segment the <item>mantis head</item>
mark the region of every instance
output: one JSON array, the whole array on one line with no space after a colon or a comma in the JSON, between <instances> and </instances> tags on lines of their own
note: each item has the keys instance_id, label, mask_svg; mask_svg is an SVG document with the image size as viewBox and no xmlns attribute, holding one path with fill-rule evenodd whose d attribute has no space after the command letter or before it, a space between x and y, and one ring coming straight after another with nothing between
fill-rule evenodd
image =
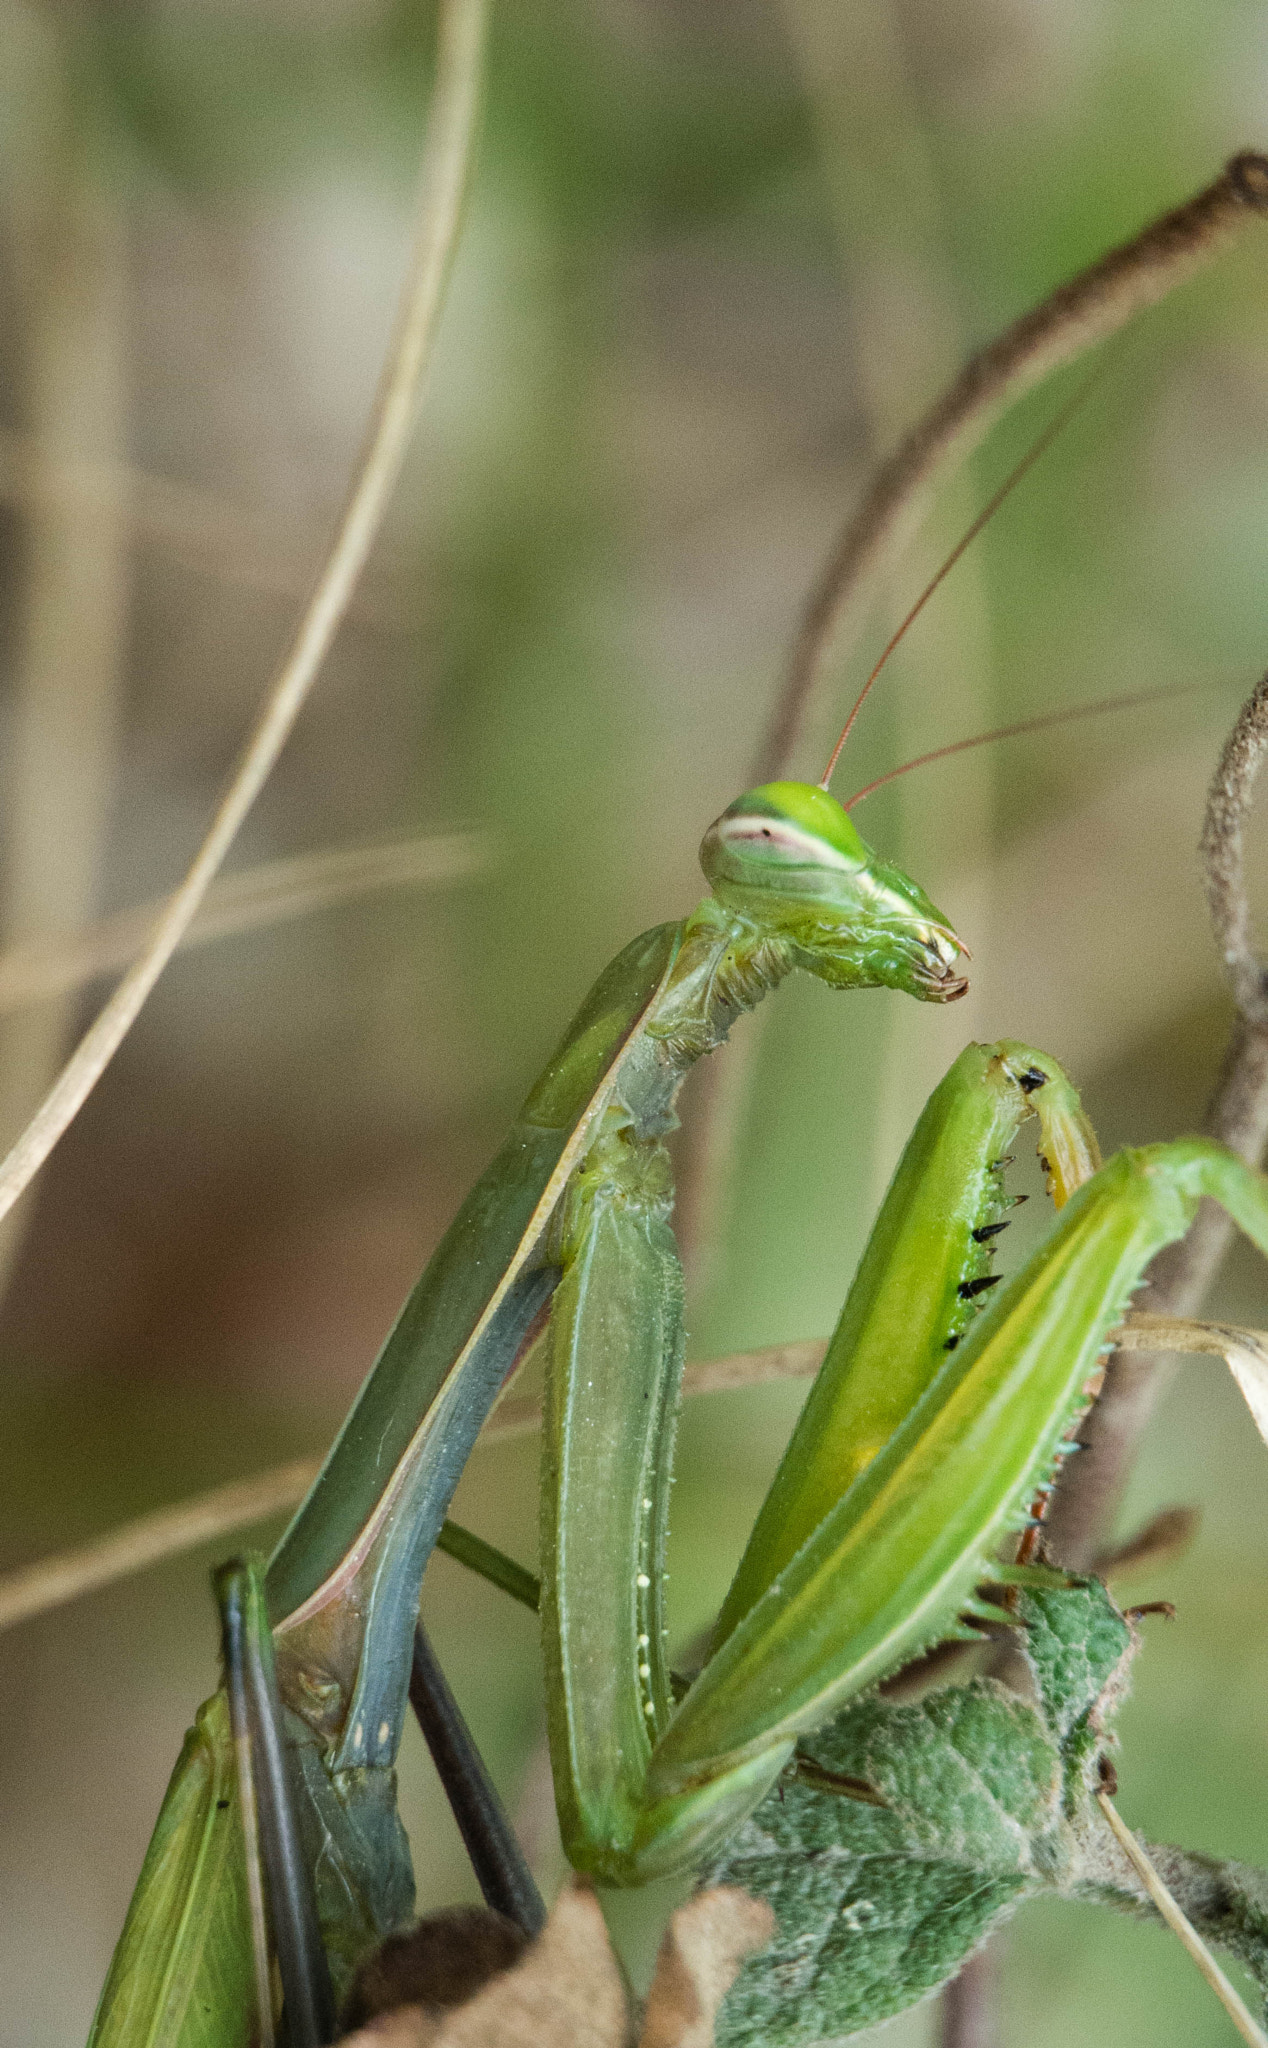
<instances>
[{"instance_id":1,"label":"mantis head","mask_svg":"<svg viewBox=\"0 0 1268 2048\"><path fill-rule=\"evenodd\" d=\"M941 912L909 877L870 848L857 832L841 804L820 786L781 780L745 792L711 825L700 847L701 865L717 900L764 931L793 945L798 964L834 987L891 986L928 1001L948 1002L966 993L967 979L954 971L959 956L967 951Z\"/></svg>"}]
</instances>

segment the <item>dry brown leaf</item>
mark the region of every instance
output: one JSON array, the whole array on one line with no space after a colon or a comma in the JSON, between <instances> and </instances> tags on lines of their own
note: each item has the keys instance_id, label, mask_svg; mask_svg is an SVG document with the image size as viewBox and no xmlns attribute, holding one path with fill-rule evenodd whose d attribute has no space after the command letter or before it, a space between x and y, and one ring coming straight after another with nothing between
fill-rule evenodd
<instances>
[{"instance_id":1,"label":"dry brown leaf","mask_svg":"<svg viewBox=\"0 0 1268 2048\"><path fill-rule=\"evenodd\" d=\"M415 2004L382 2014L345 2039L342 2048L625 2048L634 2033L624 1982L610 1946L602 1914L594 1894L578 1884L561 1893L540 1937L519 1962L500 1974L463 2005L440 2014ZM662 1942L638 2048L712 2048L715 2013L746 1954L769 1939L775 1925L771 1910L735 1888L717 1888L698 1896L672 1916Z\"/></svg>"},{"instance_id":2,"label":"dry brown leaf","mask_svg":"<svg viewBox=\"0 0 1268 2048\"><path fill-rule=\"evenodd\" d=\"M1121 1349L1206 1353L1223 1357L1247 1403L1261 1436L1268 1444L1268 1332L1215 1321L1197 1321L1133 1313L1113 1335L1113 1342Z\"/></svg>"},{"instance_id":3,"label":"dry brown leaf","mask_svg":"<svg viewBox=\"0 0 1268 2048\"><path fill-rule=\"evenodd\" d=\"M542 1933L520 1962L501 1974L465 2004L446 2013L430 2015L418 2007L386 2015L346 2040L349 2048L457 2048L623 2048L630 2034L625 1987L609 1944L603 1916L593 1892L573 1886L560 1895ZM397 2031L384 2035L384 2021L402 2022Z\"/></svg>"},{"instance_id":4,"label":"dry brown leaf","mask_svg":"<svg viewBox=\"0 0 1268 2048\"><path fill-rule=\"evenodd\" d=\"M714 2021L722 1999L733 1982L745 1955L768 1942L775 1930L775 1917L770 1908L737 1888L719 1887L702 1893L673 1914L662 1940L638 2048L712 2048Z\"/></svg>"},{"instance_id":5,"label":"dry brown leaf","mask_svg":"<svg viewBox=\"0 0 1268 2048\"><path fill-rule=\"evenodd\" d=\"M429 2030L434 2024L420 2005L399 2007L378 2015L354 2034L342 2037L340 2048L420 2048L420 2044L434 2038Z\"/></svg>"}]
</instances>

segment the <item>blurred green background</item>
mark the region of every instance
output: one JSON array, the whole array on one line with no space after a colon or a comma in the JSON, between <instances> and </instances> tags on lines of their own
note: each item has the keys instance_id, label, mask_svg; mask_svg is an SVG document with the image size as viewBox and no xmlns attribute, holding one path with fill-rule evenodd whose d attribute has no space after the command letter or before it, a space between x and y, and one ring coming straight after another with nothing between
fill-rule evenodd
<instances>
[{"instance_id":1,"label":"blurred green background","mask_svg":"<svg viewBox=\"0 0 1268 2048\"><path fill-rule=\"evenodd\" d=\"M382 891L179 959L2 1242L0 1542L15 1564L209 1484L323 1447L424 1258L596 970L636 930L691 905L700 832L745 781L805 589L870 465L974 345L1084 261L1208 180L1234 147L1268 145L1268 33L1250 0L1050 0L500 0L481 157L422 430L352 618L232 864L470 829L480 871L448 885ZM0 0L0 779L0 940L38 940L163 891L192 852L318 559L359 440L399 281L430 68L430 9L386 0ZM1174 704L1042 734L916 775L859 814L869 836L916 872L974 949L974 992L949 1013L788 985L771 1008L712 1264L691 1291L693 1355L827 1332L905 1130L964 1037L1029 1036L1070 1063L1108 1144L1175 1134L1198 1120L1228 1026L1193 850L1221 736L1268 656L1268 233L1253 228L1236 250L1132 330L1087 404L918 623L861 725L841 787L968 731L1123 689L1201 685ZM0 2043L40 2048L82 2039L183 1727L214 1679L215 1623L202 1553L6 1635L0 1779ZM1204 1508L1191 1556L1128 1589L1179 1603L1176 1626L1153 1623L1123 1724L1122 1811L1154 1837L1267 1863L1268 1460L1218 1367L1187 1364L1143 1453L1126 1521L1177 1500ZM1086 1908L1023 1913L1004 1964L1007 2043L1224 2043L1233 2031L1167 1936ZM558 1879L531 1620L437 1559L424 1598L436 1640L546 1883ZM675 1510L674 1630L697 1630L722 1592L799 1396L786 1388L698 1401L685 1418ZM1007 419L952 488L819 697L798 768L816 773L870 650L1057 400L1046 390ZM0 1018L0 1139L17 1132L100 989ZM533 1448L520 1441L477 1454L456 1511L526 1560L536 1547ZM402 1768L423 1906L474 1895L455 1833L412 1738ZM1268 1324L1264 1271L1236 1258L1220 1307ZM930 2006L890 2030L895 2046L934 2038ZM646 1950L648 1909L622 1908L631 1956Z\"/></svg>"}]
</instances>

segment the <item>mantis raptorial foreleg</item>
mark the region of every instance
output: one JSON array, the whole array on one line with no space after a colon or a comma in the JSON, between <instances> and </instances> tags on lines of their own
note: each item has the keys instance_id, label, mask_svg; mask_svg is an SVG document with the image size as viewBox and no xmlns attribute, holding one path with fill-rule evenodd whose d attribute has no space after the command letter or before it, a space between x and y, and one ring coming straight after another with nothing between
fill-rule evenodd
<instances>
[{"instance_id":1,"label":"mantis raptorial foreleg","mask_svg":"<svg viewBox=\"0 0 1268 2048\"><path fill-rule=\"evenodd\" d=\"M1065 1434L1096 1388L1100 1358L1152 1256L1185 1230L1203 1196L1214 1197L1268 1254L1268 1182L1219 1147L1198 1139L1121 1153L1099 1170L1095 1141L1060 1067L1031 1047L968 1047L929 1102L899 1167L834 1338L722 1611L710 1660L676 1708L654 1684L664 1667L652 1629L666 1471L651 1481L628 1440L594 1463L577 1458L566 1505L576 1536L547 1545L543 1608L560 1813L570 1857L609 1883L639 1883L703 1856L781 1773L799 1736L927 1647L977 1620L1009 1618L978 1597L977 1585L1024 1572L996 1555L1001 1539L1025 1522L1032 1497L1060 1460ZM1001 1152L1032 1107L1039 1113L1050 1186L1064 1213L1050 1238L969 1328L965 1315L996 1278L983 1270L1002 1219ZM601 1366L580 1352L581 1317L551 1353L563 1383L550 1403L556 1463L574 1433L602 1430L602 1375L619 1371L610 1354ZM595 1592L586 1531L626 1545L608 1568L626 1626L632 1583L644 1600L639 1652L618 1656L616 1638L569 1625L573 1602ZM597 1304L590 1334L615 1350L632 1318L603 1325ZM571 1253L580 1269L592 1255L584 1234ZM652 1412L660 1396L645 1380L642 1402Z\"/></svg>"},{"instance_id":2,"label":"mantis raptorial foreleg","mask_svg":"<svg viewBox=\"0 0 1268 2048\"><path fill-rule=\"evenodd\" d=\"M748 792L713 824L701 850L712 892L688 919L635 940L601 977L407 1304L321 1475L275 1556L267 1578L281 1688L326 1949L339 1989L365 1946L409 1914L412 1890L393 1781L421 1574L470 1443L507 1372L545 1316L551 1365L542 1596L552 1739L561 1821L572 1860L615 1883L633 1883L693 1863L755 1804L786 1763L796 1739L854 1693L970 1618L1000 1536L1023 1516L1151 1252L1183 1229L1200 1192L1215 1193L1261 1245L1268 1245L1268 1203L1261 1183L1216 1149L1195 1144L1111 1161L1069 1205L1051 1242L968 1330L1001 1209L998 1161L1023 1114L1038 1109L1055 1194L1062 1198L1096 1166L1095 1145L1056 1063L1024 1047L969 1048L930 1102L896 1178L824 1372L763 1513L723 1617L716 1654L677 1705L662 1643L663 1548L681 1341L681 1278L670 1228L666 1134L683 1073L724 1038L734 1018L798 966L836 988L888 986L937 1002L962 993L958 938L916 884L869 848L823 788L786 782ZM96 2036L104 2044L135 1986L113 1972ZM184 1785L174 1785L159 1830L190 1810Z\"/></svg>"}]
</instances>

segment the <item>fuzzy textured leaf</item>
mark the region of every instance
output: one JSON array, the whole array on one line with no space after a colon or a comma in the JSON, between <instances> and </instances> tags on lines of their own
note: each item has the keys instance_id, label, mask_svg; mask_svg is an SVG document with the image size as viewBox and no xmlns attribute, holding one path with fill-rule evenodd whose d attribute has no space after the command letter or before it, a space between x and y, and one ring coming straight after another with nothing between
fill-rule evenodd
<instances>
[{"instance_id":1,"label":"fuzzy textured leaf","mask_svg":"<svg viewBox=\"0 0 1268 2048\"><path fill-rule=\"evenodd\" d=\"M1064 1745L1090 1717L1112 1714L1118 1698L1113 1683L1121 1672L1125 1687L1127 1667L1135 1645L1131 1628L1100 1581L1095 1579L1060 1590L1026 1590L1017 1603L1024 1626L1024 1646L1044 1717L1056 1741Z\"/></svg>"},{"instance_id":2,"label":"fuzzy textured leaf","mask_svg":"<svg viewBox=\"0 0 1268 2048\"><path fill-rule=\"evenodd\" d=\"M769 1946L745 1962L716 2022L718 2048L807 2048L843 2040L898 2013L946 1982L1002 1916L1038 1892L1091 1899L1134 1913L1153 1913L1132 1867L1112 1838L1093 1797L1113 1715L1125 1694L1137 1637L1101 1583L1014 1593L1035 1698L1033 1705L988 1678L944 1689L908 1705L873 1696L850 1707L806 1746L820 1774L865 1781L886 1804L874 1807L817 1784L785 1777L703 1876L706 1883L740 1886L773 1908L779 1929ZM1268 1985L1268 1874L1177 1849L1150 1851L1195 1926Z\"/></svg>"},{"instance_id":3,"label":"fuzzy textured leaf","mask_svg":"<svg viewBox=\"0 0 1268 2048\"><path fill-rule=\"evenodd\" d=\"M817 1765L869 1782L888 1804L878 1808L795 1782L785 1783L738 1833L707 1881L741 1886L774 1908L779 1931L766 1950L746 1964L723 2007L716 2034L721 2048L794 2048L855 2033L904 2009L946 1980L1004 1912L1053 1878L1063 1851L1061 1759L1036 1711L991 1681L976 1681L900 1707L872 1698L845 1712L810 1745Z\"/></svg>"}]
</instances>

